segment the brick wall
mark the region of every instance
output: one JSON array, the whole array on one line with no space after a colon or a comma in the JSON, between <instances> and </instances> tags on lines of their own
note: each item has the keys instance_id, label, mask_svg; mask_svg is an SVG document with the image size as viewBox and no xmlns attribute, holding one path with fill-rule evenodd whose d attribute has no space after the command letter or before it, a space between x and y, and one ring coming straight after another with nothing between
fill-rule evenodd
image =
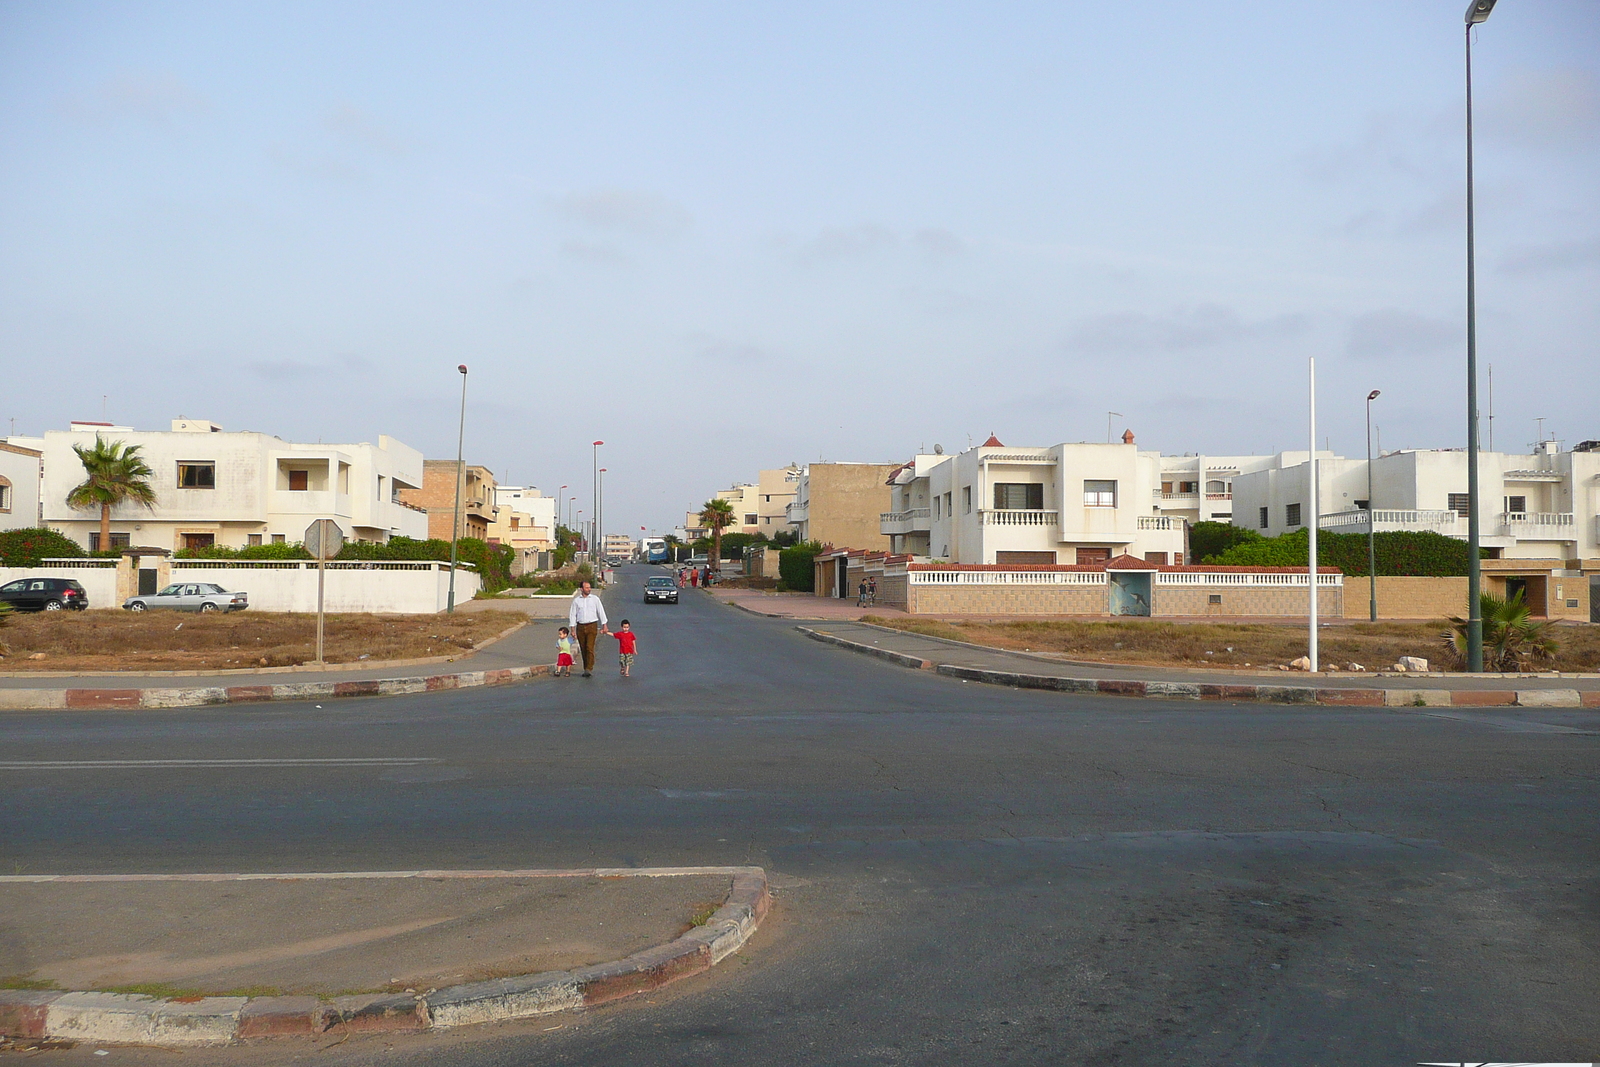
<instances>
[{"instance_id":1,"label":"brick wall","mask_svg":"<svg viewBox=\"0 0 1600 1067\"><path fill-rule=\"evenodd\" d=\"M1108 615L1109 587L1102 585L998 585L911 585L911 602L906 609L912 613L946 615ZM1306 616L1309 596L1304 587L1158 586L1153 591L1153 615L1159 617L1219 615L1277 617ZM1319 617L1340 618L1344 612L1344 599L1339 588L1319 588ZM1210 595L1220 595L1221 605L1209 604Z\"/></svg>"},{"instance_id":2,"label":"brick wall","mask_svg":"<svg viewBox=\"0 0 1600 1067\"><path fill-rule=\"evenodd\" d=\"M1154 588L1153 614L1162 617L1215 615L1219 616L1306 617L1309 609L1309 591L1303 587L1177 586L1158 586ZM1318 618L1339 618L1344 616L1344 591L1338 588L1321 587L1318 591ZM1220 603L1210 603L1213 596L1220 597Z\"/></svg>"},{"instance_id":3,"label":"brick wall","mask_svg":"<svg viewBox=\"0 0 1600 1067\"><path fill-rule=\"evenodd\" d=\"M1427 619L1465 615L1467 608L1467 580L1466 576L1448 577L1380 576L1376 580L1379 619ZM1369 615L1369 579L1364 576L1346 576L1345 618L1366 619Z\"/></svg>"}]
</instances>

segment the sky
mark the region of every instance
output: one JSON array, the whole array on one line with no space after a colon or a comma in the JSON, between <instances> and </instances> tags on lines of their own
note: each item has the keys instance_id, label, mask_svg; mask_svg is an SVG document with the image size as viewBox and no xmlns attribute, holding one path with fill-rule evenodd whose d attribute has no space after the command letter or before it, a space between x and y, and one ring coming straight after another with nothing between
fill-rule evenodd
<instances>
[{"instance_id":1,"label":"sky","mask_svg":"<svg viewBox=\"0 0 1600 1067\"><path fill-rule=\"evenodd\" d=\"M1465 445L1463 0L947 3L123 3L0 0L0 419L32 436L88 418L159 430L180 415L299 440L372 441L386 433L436 458L454 458L463 363L469 365L465 456L507 482L590 495L592 441L601 440L608 531L665 530L717 490L794 461L898 462L937 444L954 453L994 433L1011 446L1105 439L1107 420L1163 453L1247 454L1306 448L1306 361L1318 359L1319 432L1338 453L1361 456L1368 390L1384 449ZM1568 445L1600 435L1600 5L1590 0L1503 0L1475 37L1479 362L1494 369L1495 446L1525 452L1543 429Z\"/></svg>"}]
</instances>

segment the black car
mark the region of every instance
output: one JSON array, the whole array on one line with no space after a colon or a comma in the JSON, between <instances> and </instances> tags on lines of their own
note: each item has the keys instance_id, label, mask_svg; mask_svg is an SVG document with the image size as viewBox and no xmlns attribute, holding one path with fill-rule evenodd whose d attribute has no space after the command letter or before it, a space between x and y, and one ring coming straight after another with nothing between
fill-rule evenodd
<instances>
[{"instance_id":1,"label":"black car","mask_svg":"<svg viewBox=\"0 0 1600 1067\"><path fill-rule=\"evenodd\" d=\"M59 578L25 578L0 585L0 600L10 604L14 610L32 611L83 610L88 607L88 598L85 589L78 580Z\"/></svg>"},{"instance_id":2,"label":"black car","mask_svg":"<svg viewBox=\"0 0 1600 1067\"><path fill-rule=\"evenodd\" d=\"M646 579L644 591L644 603L671 603L675 604L679 602L679 590L675 578L668 576L653 576Z\"/></svg>"}]
</instances>

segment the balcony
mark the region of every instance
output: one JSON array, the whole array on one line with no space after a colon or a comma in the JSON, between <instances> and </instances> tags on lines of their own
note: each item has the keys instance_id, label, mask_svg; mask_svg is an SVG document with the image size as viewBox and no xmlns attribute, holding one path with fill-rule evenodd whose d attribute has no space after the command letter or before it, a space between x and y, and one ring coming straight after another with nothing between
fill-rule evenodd
<instances>
[{"instance_id":1,"label":"balcony","mask_svg":"<svg viewBox=\"0 0 1600 1067\"><path fill-rule=\"evenodd\" d=\"M1521 540L1543 540L1574 541L1577 537L1574 513L1509 512L1500 514L1500 533Z\"/></svg>"},{"instance_id":2,"label":"balcony","mask_svg":"<svg viewBox=\"0 0 1600 1067\"><path fill-rule=\"evenodd\" d=\"M794 503L786 506L785 512L787 524L797 524L806 522L808 518L808 504Z\"/></svg>"},{"instance_id":3,"label":"balcony","mask_svg":"<svg viewBox=\"0 0 1600 1067\"><path fill-rule=\"evenodd\" d=\"M1175 517L1162 515L1142 515L1137 517L1137 530L1151 530L1168 531L1182 529L1181 519Z\"/></svg>"},{"instance_id":4,"label":"balcony","mask_svg":"<svg viewBox=\"0 0 1600 1067\"><path fill-rule=\"evenodd\" d=\"M931 530L930 517L930 508L916 508L906 511L880 513L880 532L886 535L900 535L916 532L926 532Z\"/></svg>"},{"instance_id":5,"label":"balcony","mask_svg":"<svg viewBox=\"0 0 1600 1067\"><path fill-rule=\"evenodd\" d=\"M1040 526L1059 526L1059 512L1054 510L1016 509L979 509L980 523L984 525Z\"/></svg>"},{"instance_id":6,"label":"balcony","mask_svg":"<svg viewBox=\"0 0 1600 1067\"><path fill-rule=\"evenodd\" d=\"M1319 516L1319 528L1330 532L1366 535L1371 524L1372 532L1432 532L1447 536L1466 537L1468 520L1455 512L1447 510L1377 510L1353 509Z\"/></svg>"},{"instance_id":7,"label":"balcony","mask_svg":"<svg viewBox=\"0 0 1600 1067\"><path fill-rule=\"evenodd\" d=\"M1167 492L1159 490L1153 490L1153 496L1155 500L1166 502L1174 502L1197 503L1200 498L1199 492Z\"/></svg>"},{"instance_id":8,"label":"balcony","mask_svg":"<svg viewBox=\"0 0 1600 1067\"><path fill-rule=\"evenodd\" d=\"M353 515L353 503L350 495L328 491L273 490L270 495L269 512L284 515L350 519Z\"/></svg>"}]
</instances>

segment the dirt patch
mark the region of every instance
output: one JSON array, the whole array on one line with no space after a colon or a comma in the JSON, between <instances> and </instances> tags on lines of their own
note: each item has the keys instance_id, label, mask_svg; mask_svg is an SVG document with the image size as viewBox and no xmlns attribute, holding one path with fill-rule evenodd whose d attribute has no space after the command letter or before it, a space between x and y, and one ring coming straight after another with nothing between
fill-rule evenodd
<instances>
[{"instance_id":1,"label":"dirt patch","mask_svg":"<svg viewBox=\"0 0 1600 1067\"><path fill-rule=\"evenodd\" d=\"M1051 653L1085 661L1161 666L1272 669L1306 653L1305 625L1190 623L1157 620L980 622L867 616L864 620L886 627L1011 650ZM1355 662L1371 670L1386 669L1403 655L1427 658L1434 670L1450 668L1442 637L1447 625L1439 623L1338 623L1322 628L1319 642L1321 663L1344 669ZM1559 625L1553 630L1561 646L1556 659L1542 668L1568 672L1600 672L1600 626Z\"/></svg>"},{"instance_id":2,"label":"dirt patch","mask_svg":"<svg viewBox=\"0 0 1600 1067\"><path fill-rule=\"evenodd\" d=\"M131 613L118 610L14 614L0 635L9 650L0 660L0 671L124 671L234 669L301 665L315 660L316 617L311 614L250 612L210 615L164 612ZM456 613L429 615L330 614L325 621L325 661L336 663L413 659L464 654L513 625L502 613Z\"/></svg>"}]
</instances>

